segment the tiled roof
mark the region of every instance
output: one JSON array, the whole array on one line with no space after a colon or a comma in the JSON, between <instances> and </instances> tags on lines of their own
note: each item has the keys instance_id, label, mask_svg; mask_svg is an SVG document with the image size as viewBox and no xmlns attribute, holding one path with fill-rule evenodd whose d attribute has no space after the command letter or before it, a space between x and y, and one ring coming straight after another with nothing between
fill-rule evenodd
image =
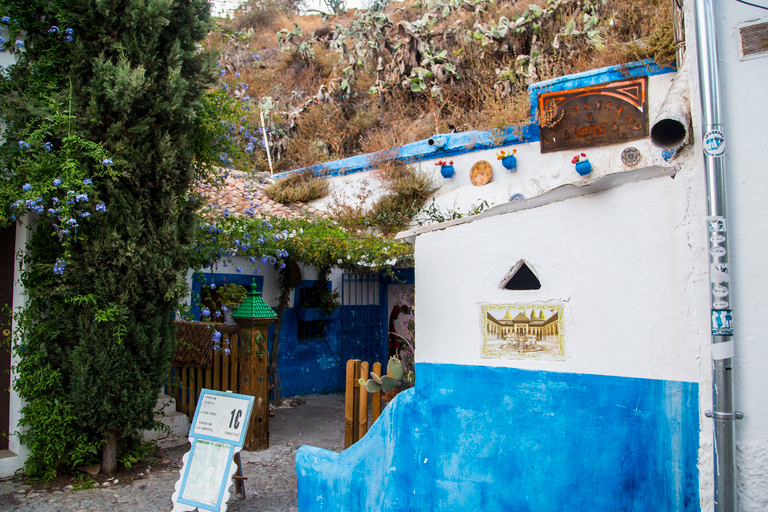
<instances>
[{"instance_id":1,"label":"tiled roof","mask_svg":"<svg viewBox=\"0 0 768 512\"><path fill-rule=\"evenodd\" d=\"M239 173L231 173L226 179L223 186L218 189L210 186L201 187L197 190L204 196L204 204L213 204L220 211L227 209L230 213L245 215L251 213L258 217L275 217L290 218L302 216L330 217L329 213L317 209L304 203L293 203L283 204L270 199L265 192L265 185L260 184L255 178Z\"/></svg>"}]
</instances>

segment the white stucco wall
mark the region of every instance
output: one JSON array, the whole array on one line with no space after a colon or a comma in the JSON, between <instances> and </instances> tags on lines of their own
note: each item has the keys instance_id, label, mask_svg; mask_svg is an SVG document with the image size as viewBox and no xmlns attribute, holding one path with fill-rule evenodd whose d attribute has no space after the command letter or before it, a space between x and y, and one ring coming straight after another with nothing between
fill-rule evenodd
<instances>
[{"instance_id":1,"label":"white stucco wall","mask_svg":"<svg viewBox=\"0 0 768 512\"><path fill-rule=\"evenodd\" d=\"M17 433L19 429L17 425L20 418L20 409L25 405L11 385L10 391L9 422L11 435L9 439L9 451L1 452L0 465L0 478L13 476L16 471L22 468L29 453L28 448L20 443ZM21 284L21 272L19 266L14 265L14 284L13 303L14 311L21 307L25 300L24 290ZM23 223L17 223L15 247L18 253L23 250L31 234L25 229ZM18 362L18 357L14 354L11 361L12 367L11 377L12 381L16 378L16 373L13 369ZM16 331L16 323L12 321L12 332Z\"/></svg>"},{"instance_id":2,"label":"white stucco wall","mask_svg":"<svg viewBox=\"0 0 768 512\"><path fill-rule=\"evenodd\" d=\"M22 468L28 452L27 448L19 443L18 436L13 434L18 430L17 424L20 417L20 410L23 404L11 386L10 395L9 423L10 427L9 451L0 453L0 478L12 476L18 469ZM24 301L23 289L20 284L20 274L17 264L14 268L14 308L18 308ZM24 249L27 240L28 234L22 225L17 224L16 237L16 246L17 252ZM13 55L6 51L0 54L0 64L3 68L0 73L4 72L5 68L16 63ZM7 28L0 28L0 35L6 40L10 38ZM11 363L13 368L19 360L14 356ZM12 381L15 377L13 371L11 375ZM0 143L4 143L4 139L0 137ZM12 327L15 331L15 322ZM6 127L2 126L0 132Z\"/></svg>"},{"instance_id":3,"label":"white stucco wall","mask_svg":"<svg viewBox=\"0 0 768 512\"><path fill-rule=\"evenodd\" d=\"M699 381L701 349L697 333L708 329L707 299L695 294L706 290L706 267L694 262L705 257L705 233L699 229L694 206L703 206L703 193L693 170L681 170L675 178L659 178L622 186L605 192L484 219L420 236L416 240L417 339L417 362L502 366L552 371L689 381ZM495 359L481 358L480 303L527 303L557 300L565 303L566 361ZM514 291L501 289L503 278L521 258L533 268L541 282L541 290Z\"/></svg>"}]
</instances>

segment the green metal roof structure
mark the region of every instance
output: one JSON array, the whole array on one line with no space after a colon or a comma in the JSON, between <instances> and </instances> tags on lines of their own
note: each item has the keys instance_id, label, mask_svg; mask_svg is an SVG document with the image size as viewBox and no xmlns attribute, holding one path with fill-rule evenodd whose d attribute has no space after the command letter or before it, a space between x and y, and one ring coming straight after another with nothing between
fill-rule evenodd
<instances>
[{"instance_id":1,"label":"green metal roof structure","mask_svg":"<svg viewBox=\"0 0 768 512\"><path fill-rule=\"evenodd\" d=\"M232 314L232 318L273 318L277 316L276 312L261 298L261 292L257 292L257 286L254 278L252 282L251 291L247 293L247 297L243 302Z\"/></svg>"}]
</instances>

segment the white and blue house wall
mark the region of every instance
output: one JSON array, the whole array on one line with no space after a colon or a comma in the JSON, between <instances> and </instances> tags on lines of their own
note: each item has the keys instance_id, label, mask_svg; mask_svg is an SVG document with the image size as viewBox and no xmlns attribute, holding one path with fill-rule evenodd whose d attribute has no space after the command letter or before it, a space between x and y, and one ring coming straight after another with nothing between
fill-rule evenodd
<instances>
[{"instance_id":1,"label":"white and blue house wall","mask_svg":"<svg viewBox=\"0 0 768 512\"><path fill-rule=\"evenodd\" d=\"M695 312L695 289L703 286L701 271L692 271L688 237L678 236L699 226L686 212L692 172L679 171L673 181L666 172L644 182L631 182L607 191L501 214L422 234L416 238L417 343L416 388L400 394L362 440L340 454L303 446L297 454L300 510L419 510L558 511L564 508L600 510L699 510L698 450L699 442L699 331L706 331L708 318ZM480 304L546 304L554 300L564 305L565 361L483 358ZM511 291L499 285L519 260L525 260L542 282L539 290Z\"/></svg>"},{"instance_id":2,"label":"white and blue house wall","mask_svg":"<svg viewBox=\"0 0 768 512\"><path fill-rule=\"evenodd\" d=\"M458 180L443 186L436 199L446 205L466 205L469 197L506 203L475 217L406 232L416 245L417 339L416 388L401 394L362 440L341 454L304 446L297 454L300 510L560 510L565 507L600 510L707 510L711 503L711 425L702 412L711 404L707 262L704 223L706 194L697 143L682 149L671 163L646 140L588 149L595 171L585 179L571 172L570 153L539 154L537 142L517 141L519 171L513 175L494 168L494 179L482 189ZM483 357L482 304L549 304L562 304L565 350L563 360ZM539 290L504 290L502 281L521 260L541 279ZM546 90L566 89L610 80L611 68L589 73L545 83ZM654 118L674 76L661 74L649 78L650 119ZM643 157L636 171L622 165L619 155L627 145L638 147ZM454 156L458 168L484 157L492 162L490 147ZM516 188L530 191L532 198L515 205L501 198Z\"/></svg>"}]
</instances>

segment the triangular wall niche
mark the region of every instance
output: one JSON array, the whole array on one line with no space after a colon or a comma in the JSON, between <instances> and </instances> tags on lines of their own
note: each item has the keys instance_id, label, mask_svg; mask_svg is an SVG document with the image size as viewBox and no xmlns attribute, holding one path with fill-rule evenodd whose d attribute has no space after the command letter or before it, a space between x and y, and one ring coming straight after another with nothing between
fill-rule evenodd
<instances>
[{"instance_id":1,"label":"triangular wall niche","mask_svg":"<svg viewBox=\"0 0 768 512\"><path fill-rule=\"evenodd\" d=\"M508 290L537 290L541 288L541 284L538 278L525 261L521 261L515 266L505 279L505 281L502 288Z\"/></svg>"}]
</instances>

